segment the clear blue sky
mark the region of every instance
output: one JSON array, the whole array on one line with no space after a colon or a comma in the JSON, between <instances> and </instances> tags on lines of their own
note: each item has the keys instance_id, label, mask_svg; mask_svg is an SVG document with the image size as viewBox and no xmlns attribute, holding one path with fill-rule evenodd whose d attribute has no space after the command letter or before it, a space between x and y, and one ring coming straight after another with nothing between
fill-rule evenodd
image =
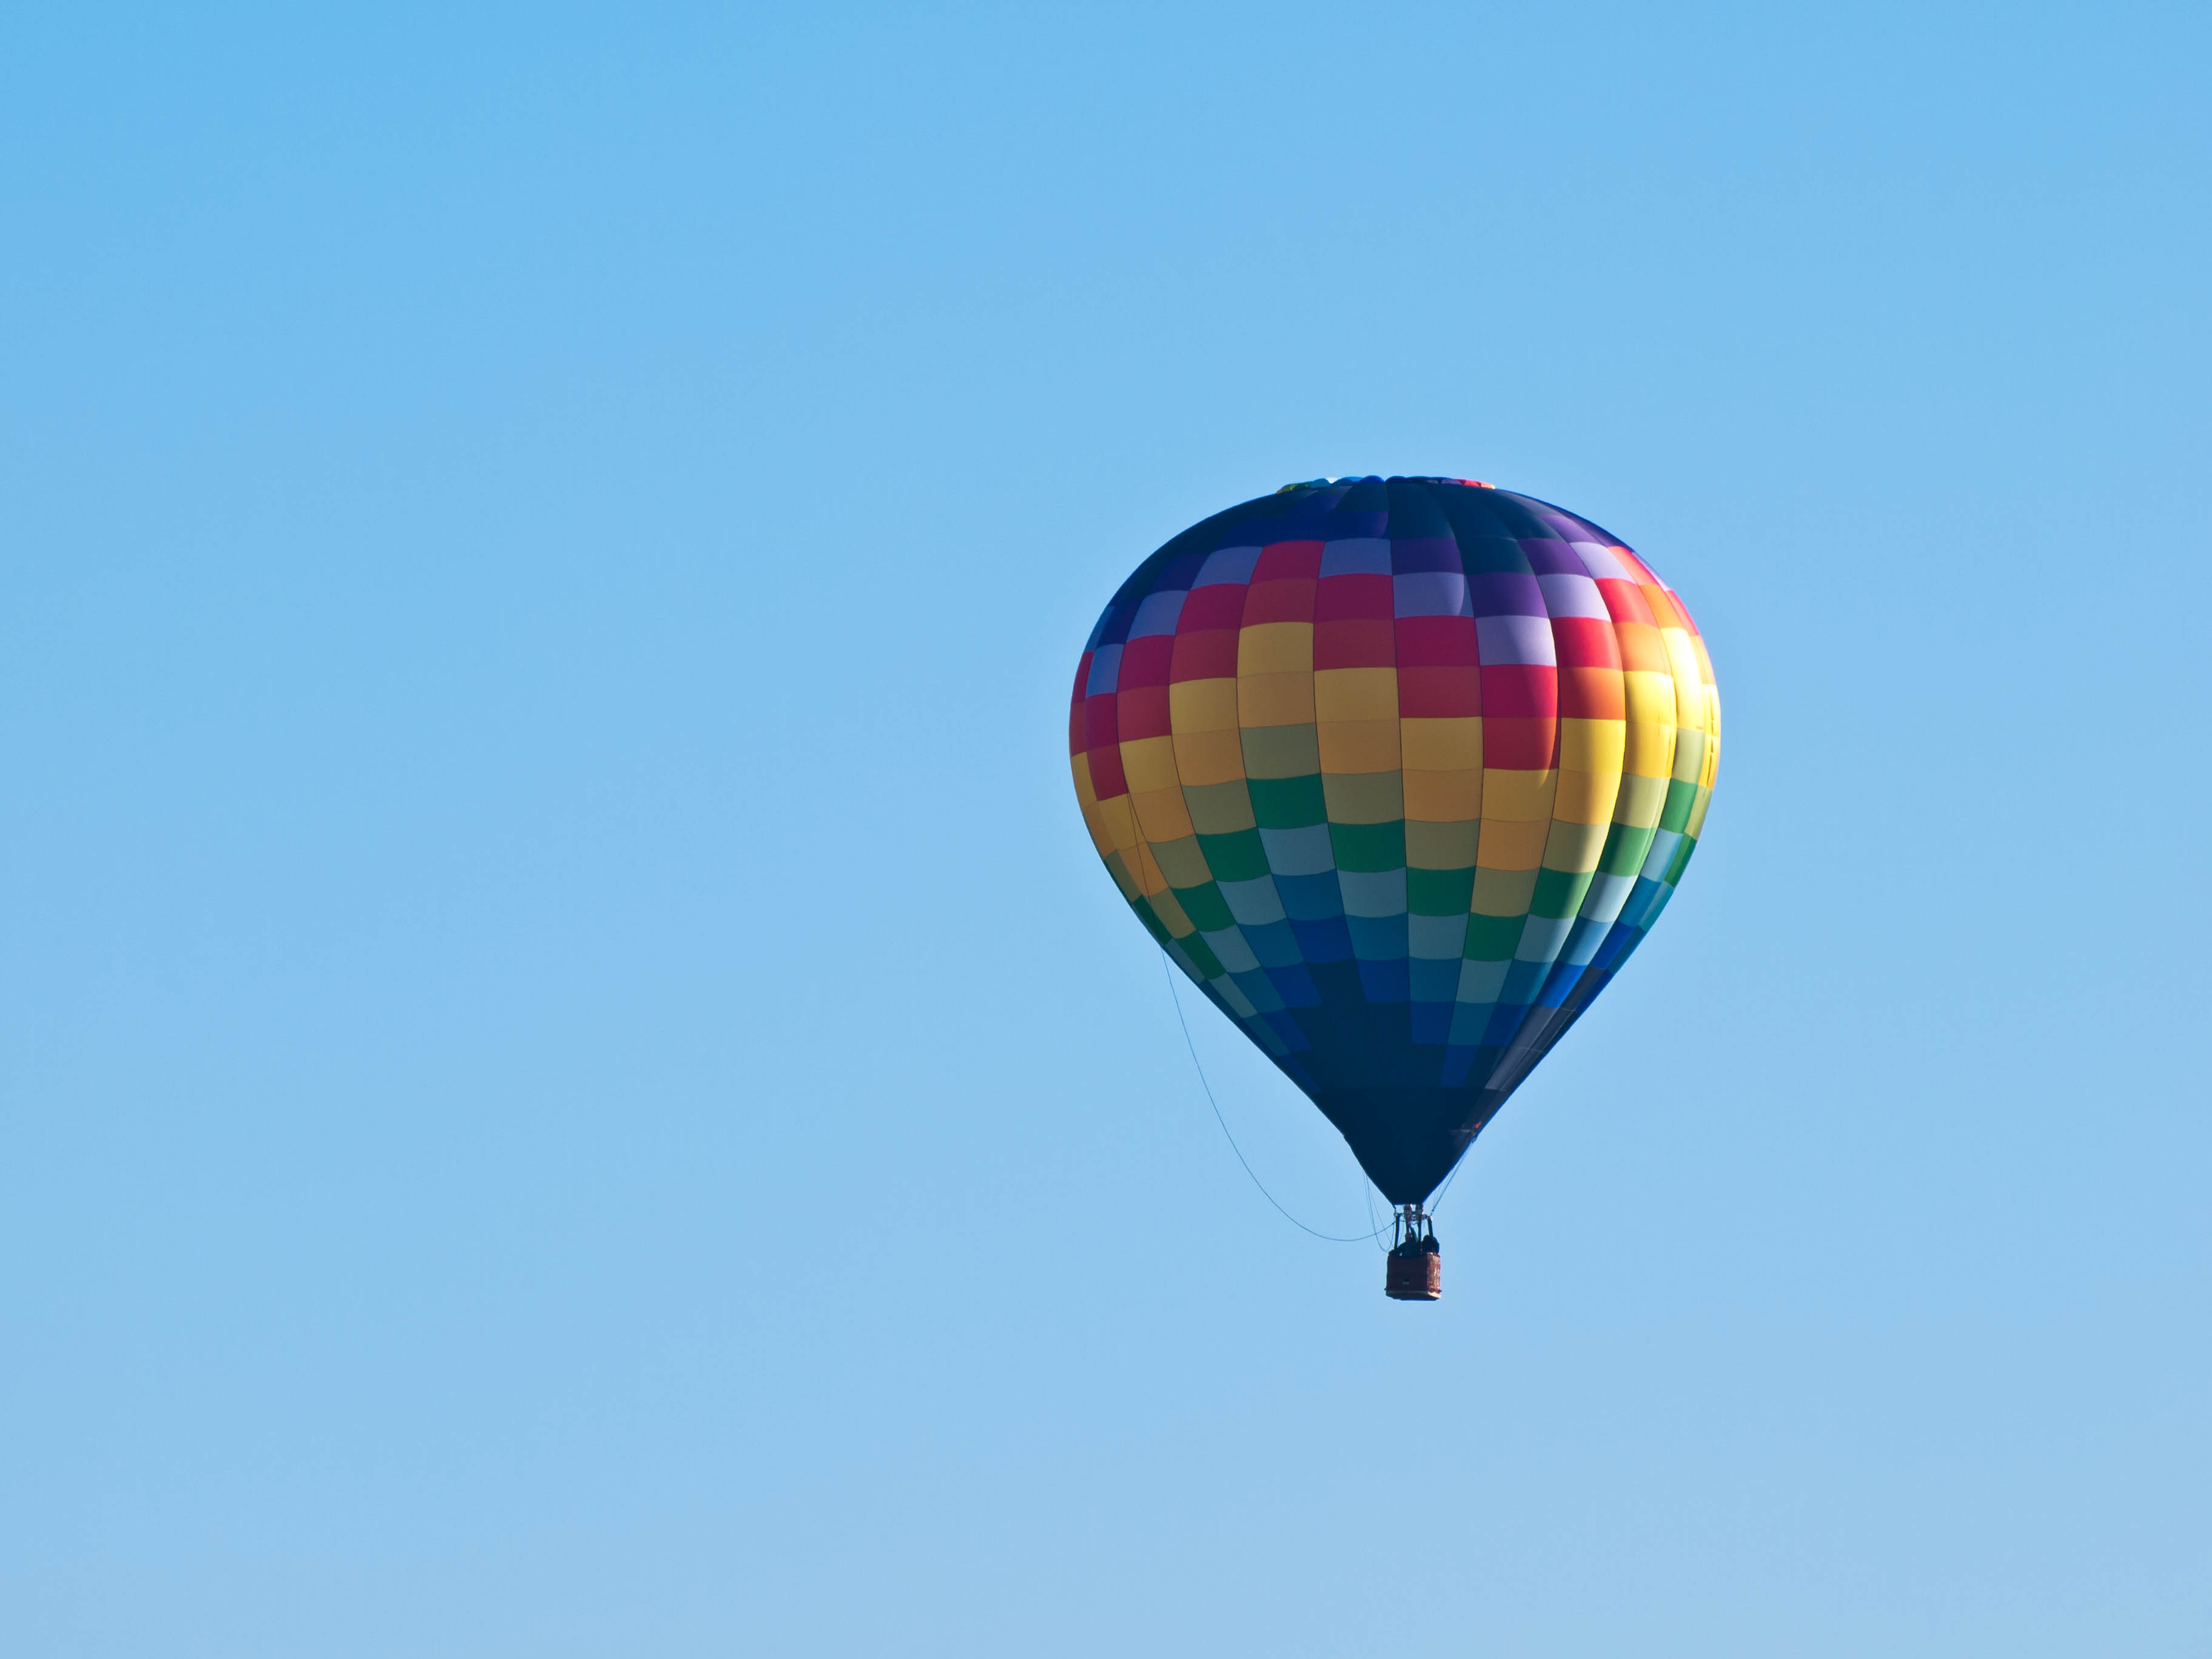
<instances>
[{"instance_id":1,"label":"clear blue sky","mask_svg":"<svg viewBox=\"0 0 2212 1659\"><path fill-rule=\"evenodd\" d=\"M0 1644L20 1659L831 1655L2198 1656L2212 1636L2212 1224L2206 1212L2204 638L2208 14L2183 5L801 7L16 8L0 28ZM1063 761L1066 690L1084 634L1126 571L1186 523L1288 480L1370 471L1476 476L1560 502L1623 533L1679 586L1712 643L1729 724L1708 839L1654 939L1483 1140L1443 1206L1446 1300L1386 1304L1373 1248L1314 1243L1253 1192L1206 1111L1155 952L1095 863ZM1365 1215L1356 1166L1316 1113L1193 996L1197 1042L1254 1164L1304 1218L1348 1231Z\"/></svg>"}]
</instances>

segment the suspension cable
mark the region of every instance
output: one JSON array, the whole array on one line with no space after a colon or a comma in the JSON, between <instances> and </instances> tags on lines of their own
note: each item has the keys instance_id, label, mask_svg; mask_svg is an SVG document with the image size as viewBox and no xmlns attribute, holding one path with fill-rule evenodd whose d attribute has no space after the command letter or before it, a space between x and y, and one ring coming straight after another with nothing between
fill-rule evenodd
<instances>
[{"instance_id":1,"label":"suspension cable","mask_svg":"<svg viewBox=\"0 0 2212 1659\"><path fill-rule=\"evenodd\" d=\"M1260 1193L1284 1218L1311 1236L1327 1242L1353 1243L1370 1241L1379 1237L1380 1229L1365 1235L1337 1236L1323 1233L1298 1219L1275 1199L1252 1169L1225 1121L1196 1050L1176 982L1176 971L1172 960L1163 949L1161 954L1170 991L1191 1058L1214 1116L1238 1162Z\"/></svg>"}]
</instances>

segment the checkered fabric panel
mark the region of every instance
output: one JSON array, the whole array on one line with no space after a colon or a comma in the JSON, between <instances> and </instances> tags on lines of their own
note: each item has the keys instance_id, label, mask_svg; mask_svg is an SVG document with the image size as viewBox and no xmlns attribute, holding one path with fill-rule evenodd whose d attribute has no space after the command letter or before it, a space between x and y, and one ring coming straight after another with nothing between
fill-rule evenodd
<instances>
[{"instance_id":1,"label":"checkered fabric panel","mask_svg":"<svg viewBox=\"0 0 2212 1659\"><path fill-rule=\"evenodd\" d=\"M1687 611L1637 554L1601 528L1547 503L1468 480L1372 477L1291 486L1206 520L1155 552L1114 596L1082 653L1070 708L1070 750L1078 800L1102 860L1139 918L1180 968L1328 1114L1394 1203L1425 1198L1515 1089L1626 962L1670 898L1700 834L1717 766L1720 715L1709 655Z\"/></svg>"}]
</instances>

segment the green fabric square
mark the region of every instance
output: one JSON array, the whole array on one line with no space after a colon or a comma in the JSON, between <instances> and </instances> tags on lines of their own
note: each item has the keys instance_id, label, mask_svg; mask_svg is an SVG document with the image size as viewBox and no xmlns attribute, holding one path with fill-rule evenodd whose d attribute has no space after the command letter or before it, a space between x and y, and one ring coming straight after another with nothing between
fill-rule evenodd
<instances>
[{"instance_id":1,"label":"green fabric square","mask_svg":"<svg viewBox=\"0 0 2212 1659\"><path fill-rule=\"evenodd\" d=\"M1263 844L1256 829L1230 835L1201 835L1197 839L1212 878L1217 881L1243 881L1255 879L1270 873Z\"/></svg>"},{"instance_id":2,"label":"green fabric square","mask_svg":"<svg viewBox=\"0 0 2212 1659\"><path fill-rule=\"evenodd\" d=\"M1471 903L1474 876L1473 869L1439 871L1412 867L1407 870L1407 899L1409 913L1427 915L1455 915L1468 912Z\"/></svg>"},{"instance_id":3,"label":"green fabric square","mask_svg":"<svg viewBox=\"0 0 2212 1659\"><path fill-rule=\"evenodd\" d=\"M1698 843L1694 838L1684 836L1668 861L1662 879L1668 884L1678 884L1689 860Z\"/></svg>"},{"instance_id":4,"label":"green fabric square","mask_svg":"<svg viewBox=\"0 0 2212 1659\"><path fill-rule=\"evenodd\" d=\"M1640 871L1656 831L1615 823L1611 828L1599 862L1599 871L1608 875L1634 878Z\"/></svg>"},{"instance_id":5,"label":"green fabric square","mask_svg":"<svg viewBox=\"0 0 2212 1659\"><path fill-rule=\"evenodd\" d=\"M1217 886L1209 883L1200 887L1174 890L1176 896L1195 927L1206 932L1220 931L1234 925L1234 919Z\"/></svg>"},{"instance_id":6,"label":"green fabric square","mask_svg":"<svg viewBox=\"0 0 2212 1659\"><path fill-rule=\"evenodd\" d=\"M1563 918L1576 915L1587 891L1595 872L1561 872L1547 868L1540 871L1530 907L1531 915L1552 918Z\"/></svg>"},{"instance_id":7,"label":"green fabric square","mask_svg":"<svg viewBox=\"0 0 2212 1659\"><path fill-rule=\"evenodd\" d=\"M1334 861L1338 869L1362 872L1389 872L1404 867L1406 861L1403 820L1374 824L1346 824L1332 823L1329 827Z\"/></svg>"},{"instance_id":8,"label":"green fabric square","mask_svg":"<svg viewBox=\"0 0 2212 1659\"><path fill-rule=\"evenodd\" d=\"M1516 916L1504 917L1471 914L1462 956L1468 959L1488 961L1507 960L1514 955L1523 929L1524 917Z\"/></svg>"},{"instance_id":9,"label":"green fabric square","mask_svg":"<svg viewBox=\"0 0 2212 1659\"><path fill-rule=\"evenodd\" d=\"M1254 816L1260 829L1291 829L1306 827L1326 822L1325 799L1321 778L1318 773L1305 777L1267 780L1247 780Z\"/></svg>"}]
</instances>

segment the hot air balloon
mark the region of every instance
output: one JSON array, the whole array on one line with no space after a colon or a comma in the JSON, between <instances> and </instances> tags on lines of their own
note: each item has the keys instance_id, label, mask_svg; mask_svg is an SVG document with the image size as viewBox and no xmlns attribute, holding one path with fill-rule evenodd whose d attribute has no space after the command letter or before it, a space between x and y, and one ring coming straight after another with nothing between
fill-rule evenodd
<instances>
[{"instance_id":1,"label":"hot air balloon","mask_svg":"<svg viewBox=\"0 0 2212 1659\"><path fill-rule=\"evenodd\" d=\"M1081 654L1070 712L1070 746L1076 797L1097 851L1125 899L1172 962L1328 1116L1395 1212L1386 1290L1401 1299L1435 1299L1438 1257L1425 1203L1503 1104L1618 972L1666 906L1698 842L1715 776L1720 717L1710 657L1681 601L1620 538L1547 502L1464 478L1369 476L1292 484L1204 520L1147 557L1112 598Z\"/></svg>"}]
</instances>

